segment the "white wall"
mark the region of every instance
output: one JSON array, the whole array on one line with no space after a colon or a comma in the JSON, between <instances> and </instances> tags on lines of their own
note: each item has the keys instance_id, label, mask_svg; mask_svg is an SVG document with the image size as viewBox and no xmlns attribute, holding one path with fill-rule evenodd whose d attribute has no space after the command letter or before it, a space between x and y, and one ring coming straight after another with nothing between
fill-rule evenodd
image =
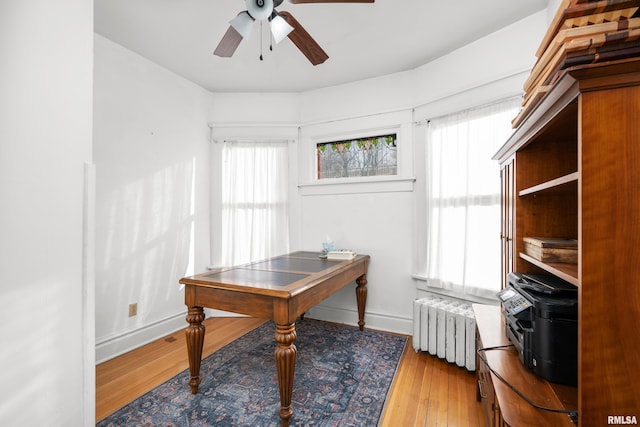
<instances>
[{"instance_id":1,"label":"white wall","mask_svg":"<svg viewBox=\"0 0 640 427\"><path fill-rule=\"evenodd\" d=\"M0 426L87 426L94 421L93 306L90 271L90 250L83 253L83 234L85 207L84 189L91 190L91 183L85 186L85 162L91 162L91 131L93 24L93 3L82 0L52 1L48 0L32 1L9 0L0 3L0 242L0 333L3 341L0 353Z\"/></svg>"},{"instance_id":2,"label":"white wall","mask_svg":"<svg viewBox=\"0 0 640 427\"><path fill-rule=\"evenodd\" d=\"M365 116L410 109L415 105L413 95L418 88L415 81L415 70L360 81L301 93L301 101L300 122L303 126L308 125L327 123L335 120L348 119Z\"/></svg>"},{"instance_id":3,"label":"white wall","mask_svg":"<svg viewBox=\"0 0 640 427\"><path fill-rule=\"evenodd\" d=\"M97 34L95 38L94 153L97 175L96 258L96 359L100 362L186 325L184 298L178 283L180 278L203 270L209 264L209 157L207 117L213 96L201 88ZM137 302L137 317L128 317L128 305Z\"/></svg>"},{"instance_id":4,"label":"white wall","mask_svg":"<svg viewBox=\"0 0 640 427\"><path fill-rule=\"evenodd\" d=\"M264 132L278 134L277 129L282 128L297 127L300 121L300 94L296 93L216 93L210 109L211 124L216 128L216 138L232 135L240 138L258 136ZM267 129L274 129L273 133Z\"/></svg>"},{"instance_id":5,"label":"white wall","mask_svg":"<svg viewBox=\"0 0 640 427\"><path fill-rule=\"evenodd\" d=\"M474 42L417 69L415 78L420 82L415 91L415 106L420 107L430 104L441 104L440 110L429 113L440 115L449 113L452 108L457 111L474 106L478 103L488 103L504 97L504 90L493 94L492 84L503 80L520 79L519 83L514 81L512 90L522 91L522 84L536 60L535 53L547 27L545 11L541 11ZM468 92L472 92L471 96L460 97ZM455 99L453 106L446 101Z\"/></svg>"}]
</instances>

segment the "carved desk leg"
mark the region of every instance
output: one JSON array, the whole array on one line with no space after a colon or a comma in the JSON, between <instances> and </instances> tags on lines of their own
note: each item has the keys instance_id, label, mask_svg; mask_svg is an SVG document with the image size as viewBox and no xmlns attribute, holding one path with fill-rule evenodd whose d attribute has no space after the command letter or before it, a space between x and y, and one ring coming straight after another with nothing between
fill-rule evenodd
<instances>
[{"instance_id":1,"label":"carved desk leg","mask_svg":"<svg viewBox=\"0 0 640 427\"><path fill-rule=\"evenodd\" d=\"M296 338L295 323L288 325L277 324L275 338L278 345L275 350L275 357L281 407L279 412L282 422L282 427L288 427L290 419L293 413L291 405L297 350L293 342Z\"/></svg>"},{"instance_id":2,"label":"carved desk leg","mask_svg":"<svg viewBox=\"0 0 640 427\"><path fill-rule=\"evenodd\" d=\"M357 302L359 319L358 324L361 331L364 329L364 319L366 302L367 294L367 283L366 274L359 277L356 281L357 284L356 293Z\"/></svg>"},{"instance_id":3,"label":"carved desk leg","mask_svg":"<svg viewBox=\"0 0 640 427\"><path fill-rule=\"evenodd\" d=\"M205 331L205 327L202 323L205 317L204 312L202 307L193 306L195 307L189 307L186 319L189 324L186 330L186 337L190 371L190 378L189 383L192 393L196 394L201 381L200 376L200 369Z\"/></svg>"}]
</instances>

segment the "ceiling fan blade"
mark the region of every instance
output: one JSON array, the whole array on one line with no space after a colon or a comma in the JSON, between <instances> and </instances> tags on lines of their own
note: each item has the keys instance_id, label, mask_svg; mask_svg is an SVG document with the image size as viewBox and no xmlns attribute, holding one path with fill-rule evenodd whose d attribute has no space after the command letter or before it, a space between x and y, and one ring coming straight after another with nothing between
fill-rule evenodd
<instances>
[{"instance_id":1,"label":"ceiling fan blade","mask_svg":"<svg viewBox=\"0 0 640 427\"><path fill-rule=\"evenodd\" d=\"M283 17L294 29L291 33L288 34L288 37L308 59L313 65L319 65L326 61L329 58L327 54L301 25L290 13L283 11L278 14Z\"/></svg>"},{"instance_id":2,"label":"ceiling fan blade","mask_svg":"<svg viewBox=\"0 0 640 427\"><path fill-rule=\"evenodd\" d=\"M230 57L232 56L242 40L242 36L231 26L230 26L219 43L214 52L214 55L222 57Z\"/></svg>"},{"instance_id":3,"label":"ceiling fan blade","mask_svg":"<svg viewBox=\"0 0 640 427\"><path fill-rule=\"evenodd\" d=\"M294 4L315 3L373 3L376 1L374 0L290 0L290 3Z\"/></svg>"}]
</instances>

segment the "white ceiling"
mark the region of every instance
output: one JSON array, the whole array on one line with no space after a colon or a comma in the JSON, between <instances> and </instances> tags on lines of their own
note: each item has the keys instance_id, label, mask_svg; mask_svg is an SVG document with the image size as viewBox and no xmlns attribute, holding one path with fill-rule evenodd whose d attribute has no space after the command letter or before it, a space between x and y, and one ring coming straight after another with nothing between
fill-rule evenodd
<instances>
[{"instance_id":1,"label":"white ceiling","mask_svg":"<svg viewBox=\"0 0 640 427\"><path fill-rule=\"evenodd\" d=\"M372 4L292 4L285 0L277 10L290 12L330 56L325 63L314 67L288 38L269 51L268 25L264 26L263 61L260 61L260 23L255 23L250 39L243 40L232 58L221 58L211 54L229 26L228 21L247 8L243 0L94 0L95 32L214 92L300 92L412 69L417 67L547 7L547 0L467 0L445 1L423 0L377 0ZM469 64L470 73L474 64Z\"/></svg>"}]
</instances>

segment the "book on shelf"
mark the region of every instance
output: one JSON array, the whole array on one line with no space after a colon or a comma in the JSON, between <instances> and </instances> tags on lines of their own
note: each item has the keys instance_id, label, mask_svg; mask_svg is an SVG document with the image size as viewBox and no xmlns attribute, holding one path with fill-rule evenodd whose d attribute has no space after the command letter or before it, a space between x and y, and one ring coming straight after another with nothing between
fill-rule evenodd
<instances>
[{"instance_id":1,"label":"book on shelf","mask_svg":"<svg viewBox=\"0 0 640 427\"><path fill-rule=\"evenodd\" d=\"M545 262L572 263L577 263L578 259L578 243L576 239L539 237L523 237L524 249L524 253L540 261Z\"/></svg>"}]
</instances>

